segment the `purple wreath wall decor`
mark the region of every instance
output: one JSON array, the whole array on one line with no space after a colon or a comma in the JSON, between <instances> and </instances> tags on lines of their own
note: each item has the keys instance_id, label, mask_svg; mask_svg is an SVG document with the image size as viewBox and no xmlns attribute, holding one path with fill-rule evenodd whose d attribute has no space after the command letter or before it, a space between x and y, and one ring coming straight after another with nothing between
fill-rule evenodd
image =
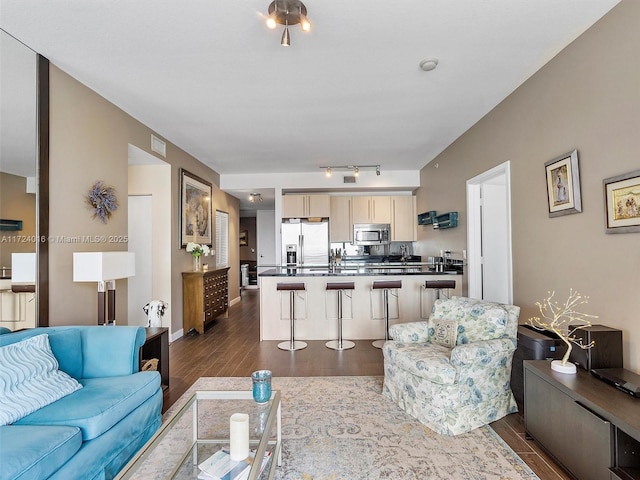
<instances>
[{"instance_id":1,"label":"purple wreath wall decor","mask_svg":"<svg viewBox=\"0 0 640 480\"><path fill-rule=\"evenodd\" d=\"M87 203L93 210L92 218L96 218L106 224L114 212L118 209L119 203L116 196L114 187L106 185L104 181L96 181L89 191L86 198Z\"/></svg>"}]
</instances>

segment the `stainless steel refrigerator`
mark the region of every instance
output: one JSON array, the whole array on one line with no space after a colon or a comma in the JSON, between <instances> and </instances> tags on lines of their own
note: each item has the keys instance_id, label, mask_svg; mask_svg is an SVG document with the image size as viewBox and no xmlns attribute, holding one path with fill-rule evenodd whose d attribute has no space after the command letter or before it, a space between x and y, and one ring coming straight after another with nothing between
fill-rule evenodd
<instances>
[{"instance_id":1,"label":"stainless steel refrigerator","mask_svg":"<svg viewBox=\"0 0 640 480\"><path fill-rule=\"evenodd\" d=\"M296 245L297 255L296 261L297 265L302 265L319 264L324 265L328 264L329 258L329 230L327 221L315 222L310 222L303 219L298 223L283 222L281 230L282 248L282 263L286 262L287 257L286 250L288 245Z\"/></svg>"}]
</instances>

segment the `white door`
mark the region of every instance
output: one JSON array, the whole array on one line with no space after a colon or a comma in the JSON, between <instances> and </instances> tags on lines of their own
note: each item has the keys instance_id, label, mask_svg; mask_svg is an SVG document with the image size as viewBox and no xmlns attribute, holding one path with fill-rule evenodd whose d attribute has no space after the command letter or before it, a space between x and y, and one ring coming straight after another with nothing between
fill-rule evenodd
<instances>
[{"instance_id":1,"label":"white door","mask_svg":"<svg viewBox=\"0 0 640 480\"><path fill-rule=\"evenodd\" d=\"M135 276L128 278L128 324L136 326L146 326L148 322L147 317L142 308L153 299L152 290L153 267L152 262L152 246L153 242L152 227L153 216L152 211L152 196L148 195L128 196L128 252L135 252Z\"/></svg>"},{"instance_id":2,"label":"white door","mask_svg":"<svg viewBox=\"0 0 640 480\"><path fill-rule=\"evenodd\" d=\"M510 204L510 166L507 162L467 181L468 225L468 269L469 297L511 304L513 298Z\"/></svg>"},{"instance_id":3,"label":"white door","mask_svg":"<svg viewBox=\"0 0 640 480\"><path fill-rule=\"evenodd\" d=\"M258 210L256 213L256 227L257 249L257 266L266 265L275 265L276 261L275 226L275 210ZM265 270L258 268L258 273Z\"/></svg>"}]
</instances>

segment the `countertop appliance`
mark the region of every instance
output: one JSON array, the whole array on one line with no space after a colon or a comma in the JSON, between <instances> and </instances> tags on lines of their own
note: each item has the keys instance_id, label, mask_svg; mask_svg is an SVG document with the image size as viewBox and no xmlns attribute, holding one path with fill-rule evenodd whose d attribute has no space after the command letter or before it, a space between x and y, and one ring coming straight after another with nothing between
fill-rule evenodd
<instances>
[{"instance_id":1,"label":"countertop appliance","mask_svg":"<svg viewBox=\"0 0 640 480\"><path fill-rule=\"evenodd\" d=\"M287 254L291 251L291 245L295 246L297 265L312 264L328 264L329 260L329 229L327 221L311 222L304 220L282 222L281 230L282 258L289 262L291 256Z\"/></svg>"},{"instance_id":2,"label":"countertop appliance","mask_svg":"<svg viewBox=\"0 0 640 480\"><path fill-rule=\"evenodd\" d=\"M287 244L286 247L286 261L287 265L296 265L297 263L297 244Z\"/></svg>"},{"instance_id":3,"label":"countertop appliance","mask_svg":"<svg viewBox=\"0 0 640 480\"><path fill-rule=\"evenodd\" d=\"M354 233L353 237L355 245L382 245L390 243L390 224L353 224Z\"/></svg>"}]
</instances>

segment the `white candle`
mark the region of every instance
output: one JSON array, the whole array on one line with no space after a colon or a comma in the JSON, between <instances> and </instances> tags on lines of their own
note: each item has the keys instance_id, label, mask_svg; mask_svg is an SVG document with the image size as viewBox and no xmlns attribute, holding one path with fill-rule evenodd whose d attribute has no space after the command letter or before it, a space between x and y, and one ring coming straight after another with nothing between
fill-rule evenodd
<instances>
[{"instance_id":1,"label":"white candle","mask_svg":"<svg viewBox=\"0 0 640 480\"><path fill-rule=\"evenodd\" d=\"M246 459L249 454L249 418L248 414L236 413L230 417L230 458L234 461L240 461Z\"/></svg>"}]
</instances>

